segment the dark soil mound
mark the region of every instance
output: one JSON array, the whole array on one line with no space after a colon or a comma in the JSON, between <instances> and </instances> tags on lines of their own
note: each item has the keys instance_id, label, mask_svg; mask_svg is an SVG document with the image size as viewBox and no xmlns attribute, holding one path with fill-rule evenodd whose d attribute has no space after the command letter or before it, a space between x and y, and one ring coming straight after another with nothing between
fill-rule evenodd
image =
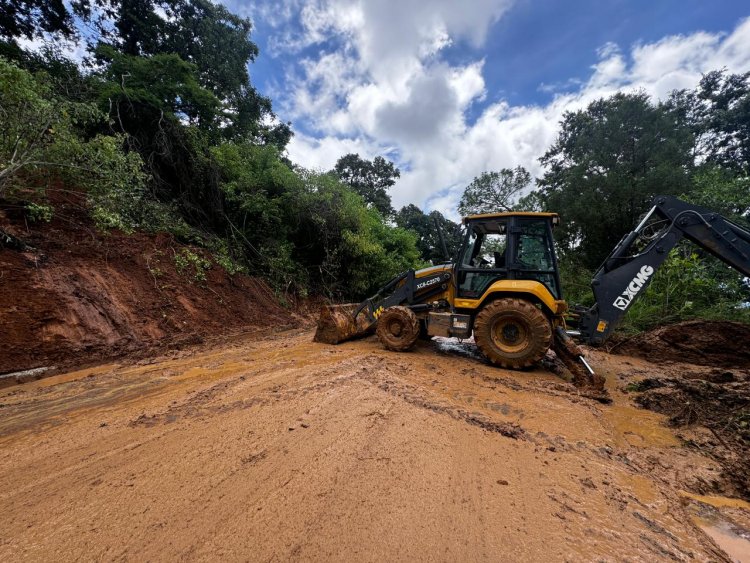
<instances>
[{"instance_id":1,"label":"dark soil mound","mask_svg":"<svg viewBox=\"0 0 750 563\"><path fill-rule=\"evenodd\" d=\"M654 362L665 361L672 361L719 367L750 367L750 325L735 322L694 320L661 327L625 340L613 347L612 352L642 357Z\"/></svg>"},{"instance_id":2,"label":"dark soil mound","mask_svg":"<svg viewBox=\"0 0 750 563\"><path fill-rule=\"evenodd\" d=\"M676 427L690 427L698 425L708 429L716 440L695 437L691 442L703 452L709 452L723 467L727 488L722 492L750 499L750 370L729 370L697 368L691 371L683 367L673 373L666 372L664 377L645 379L634 385L634 391L640 392L635 399L639 405L670 417L670 424Z\"/></svg>"},{"instance_id":3,"label":"dark soil mound","mask_svg":"<svg viewBox=\"0 0 750 563\"><path fill-rule=\"evenodd\" d=\"M0 232L9 235L0 238L0 374L44 366L73 366L124 355L145 355L157 349L199 342L206 336L215 336L246 329L271 330L303 324L305 320L280 305L275 295L262 280L239 274L232 276L211 261L199 268L179 258L187 254L210 260L210 256L199 249L186 247L167 235L100 233L95 230L82 207L74 202L58 204L53 222L28 227L20 212L0 202Z\"/></svg>"}]
</instances>

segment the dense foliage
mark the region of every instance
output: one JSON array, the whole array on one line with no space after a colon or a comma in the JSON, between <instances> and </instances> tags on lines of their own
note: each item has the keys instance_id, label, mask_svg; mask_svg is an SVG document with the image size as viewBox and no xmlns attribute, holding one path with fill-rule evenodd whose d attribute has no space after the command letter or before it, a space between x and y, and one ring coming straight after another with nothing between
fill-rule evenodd
<instances>
[{"instance_id":1,"label":"dense foliage","mask_svg":"<svg viewBox=\"0 0 750 563\"><path fill-rule=\"evenodd\" d=\"M207 0L82 0L69 4L39 4L32 0L13 0L14 19L0 13L0 54L0 170L0 200L25 207L30 220L51 220L55 214L52 195L57 188L85 193L93 219L101 229L168 231L181 240L206 247L229 272L243 271L268 277L280 291L324 293L337 298L364 297L400 271L423 264L415 234L392 224L385 218L393 212L387 191L400 172L381 156L367 162L353 154L335 173L321 174L300 169L290 163L283 152L291 137L290 125L277 120L270 102L251 85L247 66L258 56L257 46L250 40L251 22ZM79 66L49 49L36 54L19 48L15 40L48 34L58 39L75 37L74 18L87 24L88 60Z\"/></svg>"},{"instance_id":2,"label":"dense foliage","mask_svg":"<svg viewBox=\"0 0 750 563\"><path fill-rule=\"evenodd\" d=\"M459 225L446 218L438 210L426 214L415 205L409 204L401 209L395 216L395 220L398 225L413 232L418 236L417 247L423 260L436 264L452 259L456 256L462 241ZM444 252L440 238L441 233L447 254Z\"/></svg>"},{"instance_id":3,"label":"dense foliage","mask_svg":"<svg viewBox=\"0 0 750 563\"><path fill-rule=\"evenodd\" d=\"M292 136L291 128L274 114L271 101L252 85L248 67L260 54L251 37L252 23L210 0L9 0L0 7L0 202L25 208L29 221L49 221L55 217L53 190L75 190L84 194L92 217L101 229L168 231L179 240L206 247L225 270L267 276L279 291L316 292L339 298L361 298L402 270L445 260L437 227L443 232L449 256L454 256L460 241L457 225L436 211L427 214L413 204L395 211L390 193L401 173L392 162L378 155L370 161L357 154L343 155L329 173L304 170L291 163L284 152ZM483 172L468 185L458 206L461 214L517 209L557 211L564 220L556 232L563 283L569 301L590 302L589 279L602 260L647 210L654 194L674 194L744 222L750 214L750 74L707 73L695 89L677 92L657 103L644 93L619 93L564 115L557 139L540 159L544 171L533 188L530 174L522 167ZM628 314L628 328L637 329L693 316L749 318L750 291L735 272L686 244L678 247ZM68 40L87 45L87 56L81 64L67 60L55 51L55 43ZM52 46L35 53L22 49L23 40L49 38Z\"/></svg>"},{"instance_id":4,"label":"dense foliage","mask_svg":"<svg viewBox=\"0 0 750 563\"><path fill-rule=\"evenodd\" d=\"M565 252L574 250L586 267L596 268L623 236L636 225L640 215L649 208L653 195L660 193L678 195L689 190L694 158L692 153L693 137L688 127L669 111L659 105L653 105L646 94L620 94L591 103L587 109L566 114L557 140L540 160L547 170L538 183L545 206L564 215L564 224L558 232L560 244Z\"/></svg>"},{"instance_id":5,"label":"dense foliage","mask_svg":"<svg viewBox=\"0 0 750 563\"><path fill-rule=\"evenodd\" d=\"M379 211L384 217L390 217L394 212L387 190L395 184L396 179L400 177L400 170L391 163L382 157L376 157L371 161L362 158L357 154L350 153L341 157L336 163L333 173L362 196L367 203Z\"/></svg>"},{"instance_id":6,"label":"dense foliage","mask_svg":"<svg viewBox=\"0 0 750 563\"><path fill-rule=\"evenodd\" d=\"M546 173L537 182L537 188L517 203L521 208L554 210L562 215L563 223L556 233L561 255L562 277L569 301L591 302L588 280L624 234L632 230L658 194L671 194L718 212L746 226L750 215L750 182L748 164L750 141L750 74L730 75L722 71L706 74L695 90L674 92L667 101L654 103L644 94L619 94L591 103L586 109L565 114L556 143L540 158ZM750 321L750 286L740 275L696 246L681 243L655 275L650 288L631 306L622 328L634 331L688 318L730 318Z\"/></svg>"}]
</instances>

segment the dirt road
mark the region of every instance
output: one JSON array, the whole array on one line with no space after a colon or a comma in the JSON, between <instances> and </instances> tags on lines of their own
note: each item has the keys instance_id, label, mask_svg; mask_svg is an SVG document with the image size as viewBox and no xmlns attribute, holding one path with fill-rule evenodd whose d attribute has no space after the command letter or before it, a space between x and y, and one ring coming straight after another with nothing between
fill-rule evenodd
<instances>
[{"instance_id":1,"label":"dirt road","mask_svg":"<svg viewBox=\"0 0 750 563\"><path fill-rule=\"evenodd\" d=\"M0 560L211 560L500 560L525 561L602 560L727 560L727 556L698 525L719 501L679 493L697 480L709 482L719 470L715 463L682 445L659 415L634 407L615 385L621 361L638 368L640 360L595 354L594 362L608 374L615 403L607 407L576 395L566 383L542 369L521 373L498 370L471 356L471 347L422 342L411 354L385 352L373 338L334 347L312 342L312 331L291 331L263 340L239 338L220 347L199 349L135 365L110 364L0 391ZM739 501L725 501L735 521L750 527L750 507Z\"/></svg>"}]
</instances>

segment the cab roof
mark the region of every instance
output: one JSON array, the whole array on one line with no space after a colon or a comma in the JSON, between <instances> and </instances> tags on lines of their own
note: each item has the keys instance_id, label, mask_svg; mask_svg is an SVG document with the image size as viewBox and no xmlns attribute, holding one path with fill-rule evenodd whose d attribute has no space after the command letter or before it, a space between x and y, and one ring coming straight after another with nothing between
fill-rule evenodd
<instances>
[{"instance_id":1,"label":"cab roof","mask_svg":"<svg viewBox=\"0 0 750 563\"><path fill-rule=\"evenodd\" d=\"M557 213L547 212L499 212L495 213L490 213L470 215L463 218L463 222L467 223L471 221L486 219L496 219L512 217L527 217L550 218L553 222L555 224L559 222L559 216Z\"/></svg>"}]
</instances>

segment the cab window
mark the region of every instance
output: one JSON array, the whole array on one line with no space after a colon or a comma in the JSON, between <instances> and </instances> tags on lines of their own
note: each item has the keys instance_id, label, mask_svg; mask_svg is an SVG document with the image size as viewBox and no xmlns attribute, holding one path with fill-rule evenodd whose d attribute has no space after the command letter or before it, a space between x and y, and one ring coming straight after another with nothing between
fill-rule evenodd
<instances>
[{"instance_id":1,"label":"cab window","mask_svg":"<svg viewBox=\"0 0 750 563\"><path fill-rule=\"evenodd\" d=\"M560 294L555 273L555 267L551 235L547 222L531 219L524 219L519 221L519 227L516 245L516 261L519 272L518 279L532 279L543 283L550 291L554 297L559 298Z\"/></svg>"},{"instance_id":2,"label":"cab window","mask_svg":"<svg viewBox=\"0 0 750 563\"><path fill-rule=\"evenodd\" d=\"M507 277L506 263L507 249L507 223L503 221L492 221L472 226L461 258L460 265L462 271L459 276L459 293L465 297L480 297L492 281Z\"/></svg>"}]
</instances>

